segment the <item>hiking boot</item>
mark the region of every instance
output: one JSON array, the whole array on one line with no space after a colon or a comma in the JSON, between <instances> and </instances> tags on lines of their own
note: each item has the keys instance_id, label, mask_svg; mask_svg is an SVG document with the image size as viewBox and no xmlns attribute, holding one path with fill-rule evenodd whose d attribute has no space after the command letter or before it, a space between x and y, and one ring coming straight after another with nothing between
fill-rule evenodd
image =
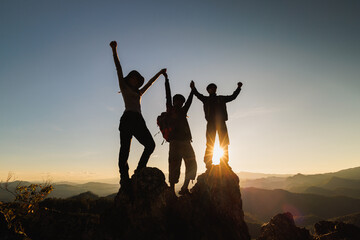
<instances>
[{"instance_id":1,"label":"hiking boot","mask_svg":"<svg viewBox=\"0 0 360 240\"><path fill-rule=\"evenodd\" d=\"M180 192L179 190L179 195L185 195L190 194L189 190L186 188L181 188Z\"/></svg>"}]
</instances>

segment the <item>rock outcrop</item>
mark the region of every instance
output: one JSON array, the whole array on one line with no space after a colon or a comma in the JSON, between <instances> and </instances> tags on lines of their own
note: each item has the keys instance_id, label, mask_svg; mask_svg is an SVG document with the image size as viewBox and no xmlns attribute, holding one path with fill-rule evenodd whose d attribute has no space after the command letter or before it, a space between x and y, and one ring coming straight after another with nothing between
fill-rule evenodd
<instances>
[{"instance_id":1,"label":"rock outcrop","mask_svg":"<svg viewBox=\"0 0 360 240\"><path fill-rule=\"evenodd\" d=\"M278 214L271 219L269 223L263 225L261 229L261 233L257 240L311 240L313 239L308 230L304 228L300 228L296 226L293 217L292 213L287 212L287 213Z\"/></svg>"},{"instance_id":2,"label":"rock outcrop","mask_svg":"<svg viewBox=\"0 0 360 240\"><path fill-rule=\"evenodd\" d=\"M341 222L320 221L314 225L315 231L315 240L359 240L360 238L360 228L354 225Z\"/></svg>"},{"instance_id":3,"label":"rock outcrop","mask_svg":"<svg viewBox=\"0 0 360 240\"><path fill-rule=\"evenodd\" d=\"M241 195L239 187L239 178L231 169L226 166L220 165L212 166L212 169L198 176L196 185L191 189L190 204L191 202L190 208L192 212L191 224L195 226L196 231L198 235L193 239L250 239L247 226L244 220Z\"/></svg>"},{"instance_id":4,"label":"rock outcrop","mask_svg":"<svg viewBox=\"0 0 360 240\"><path fill-rule=\"evenodd\" d=\"M168 239L169 232L167 228L169 222L168 215L168 210L171 205L171 200L176 197L171 192L165 181L165 176L158 168L145 168L132 176L130 186L125 189L121 188L115 198L115 206L109 213L104 216L105 226L112 226L105 231L108 233L112 233L112 237L116 239Z\"/></svg>"},{"instance_id":5,"label":"rock outcrop","mask_svg":"<svg viewBox=\"0 0 360 240\"><path fill-rule=\"evenodd\" d=\"M146 168L137 173L132 177L130 190L125 190L121 189L115 199L116 210L107 219L113 224L113 228L122 229L117 237L124 239L218 239L231 239L246 240L250 239L247 227L245 223L239 186L239 178L228 167L222 166L214 166L211 170L197 177L197 182L191 190L191 194L177 198L170 190L165 182L165 176L161 171L155 168ZM113 221L114 218L126 220L125 222Z\"/></svg>"}]
</instances>

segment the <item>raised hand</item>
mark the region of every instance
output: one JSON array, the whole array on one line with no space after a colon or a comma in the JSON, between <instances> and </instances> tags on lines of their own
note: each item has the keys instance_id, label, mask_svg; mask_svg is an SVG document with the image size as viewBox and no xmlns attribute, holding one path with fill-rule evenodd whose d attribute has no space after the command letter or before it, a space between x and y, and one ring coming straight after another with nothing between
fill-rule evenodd
<instances>
[{"instance_id":1,"label":"raised hand","mask_svg":"<svg viewBox=\"0 0 360 240\"><path fill-rule=\"evenodd\" d=\"M243 84L241 83L243 82L238 82L237 84L239 88L241 88Z\"/></svg>"},{"instance_id":2,"label":"raised hand","mask_svg":"<svg viewBox=\"0 0 360 240\"><path fill-rule=\"evenodd\" d=\"M110 41L110 47L113 49L117 47L117 42L116 41L112 41L111 43Z\"/></svg>"},{"instance_id":3,"label":"raised hand","mask_svg":"<svg viewBox=\"0 0 360 240\"><path fill-rule=\"evenodd\" d=\"M165 75L167 71L167 70L168 69L164 68L162 69L161 69L159 73L164 75L165 77Z\"/></svg>"}]
</instances>

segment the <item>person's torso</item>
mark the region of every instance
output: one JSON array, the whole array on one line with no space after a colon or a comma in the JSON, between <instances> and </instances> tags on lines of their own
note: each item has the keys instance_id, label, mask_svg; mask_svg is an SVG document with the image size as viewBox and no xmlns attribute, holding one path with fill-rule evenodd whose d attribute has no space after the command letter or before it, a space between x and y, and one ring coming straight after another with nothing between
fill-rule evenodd
<instances>
[{"instance_id":1,"label":"person's torso","mask_svg":"<svg viewBox=\"0 0 360 240\"><path fill-rule=\"evenodd\" d=\"M192 138L190 128L187 120L187 116L183 108L178 109L172 108L171 111L171 117L173 121L173 129L171 133L170 138L172 140L186 140L190 141Z\"/></svg>"},{"instance_id":2,"label":"person's torso","mask_svg":"<svg viewBox=\"0 0 360 240\"><path fill-rule=\"evenodd\" d=\"M214 95L216 96L209 96L204 104L204 109L206 120L209 121L213 122L218 121L227 121L228 119L227 111L226 107L226 103L223 98L224 97L220 96Z\"/></svg>"},{"instance_id":3,"label":"person's torso","mask_svg":"<svg viewBox=\"0 0 360 240\"><path fill-rule=\"evenodd\" d=\"M141 100L141 96L139 92L133 90L128 87L122 91L122 95L124 100L125 106L125 111L132 111L141 113L141 104L140 106Z\"/></svg>"}]
</instances>

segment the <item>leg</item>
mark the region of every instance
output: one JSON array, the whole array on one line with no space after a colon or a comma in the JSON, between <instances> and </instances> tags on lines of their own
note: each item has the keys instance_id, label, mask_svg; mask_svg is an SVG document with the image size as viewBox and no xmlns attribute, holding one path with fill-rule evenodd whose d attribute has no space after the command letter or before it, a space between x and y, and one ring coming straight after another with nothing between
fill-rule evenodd
<instances>
[{"instance_id":1,"label":"leg","mask_svg":"<svg viewBox=\"0 0 360 240\"><path fill-rule=\"evenodd\" d=\"M185 179L183 186L182 186L180 191L179 192L180 195L183 195L190 194L190 192L188 188L188 187L190 180L191 179Z\"/></svg>"},{"instance_id":2,"label":"leg","mask_svg":"<svg viewBox=\"0 0 360 240\"><path fill-rule=\"evenodd\" d=\"M226 122L222 122L218 124L217 127L219 138L220 147L223 149L224 153L223 157L221 158L221 162L228 164L229 159L228 150L229 140L228 133L227 129Z\"/></svg>"},{"instance_id":3,"label":"leg","mask_svg":"<svg viewBox=\"0 0 360 240\"><path fill-rule=\"evenodd\" d=\"M216 127L214 123L209 123L208 121L207 125L206 134L206 147L204 159L205 164L207 169L210 169L212 164L213 150L214 145L215 141L216 131Z\"/></svg>"},{"instance_id":4,"label":"leg","mask_svg":"<svg viewBox=\"0 0 360 240\"><path fill-rule=\"evenodd\" d=\"M119 162L118 162L121 178L120 184L125 184L127 183L129 179L129 175L128 173L129 167L127 162L129 155L130 148L132 136L131 131L131 127L129 123L129 119L125 116L124 115L121 119L119 128L120 132L120 143Z\"/></svg>"},{"instance_id":5,"label":"leg","mask_svg":"<svg viewBox=\"0 0 360 240\"><path fill-rule=\"evenodd\" d=\"M185 169L186 167L184 186L183 184L182 189L188 189L188 187L190 180L195 180L196 176L197 169L197 165L194 151L192 147L190 142L186 142L185 144L184 142L184 149L183 147L184 154L183 156L185 164Z\"/></svg>"},{"instance_id":6,"label":"leg","mask_svg":"<svg viewBox=\"0 0 360 240\"><path fill-rule=\"evenodd\" d=\"M139 170L145 167L146 167L148 161L150 156L153 152L155 148L155 143L151 134L146 125L144 120L140 114L136 126L134 130L134 137L145 147L139 162L136 170Z\"/></svg>"},{"instance_id":7,"label":"leg","mask_svg":"<svg viewBox=\"0 0 360 240\"><path fill-rule=\"evenodd\" d=\"M181 152L181 148L179 148L179 143L175 141L171 141L170 143L169 152L169 178L170 186L174 186L178 182L180 174L180 170L182 157Z\"/></svg>"}]
</instances>

